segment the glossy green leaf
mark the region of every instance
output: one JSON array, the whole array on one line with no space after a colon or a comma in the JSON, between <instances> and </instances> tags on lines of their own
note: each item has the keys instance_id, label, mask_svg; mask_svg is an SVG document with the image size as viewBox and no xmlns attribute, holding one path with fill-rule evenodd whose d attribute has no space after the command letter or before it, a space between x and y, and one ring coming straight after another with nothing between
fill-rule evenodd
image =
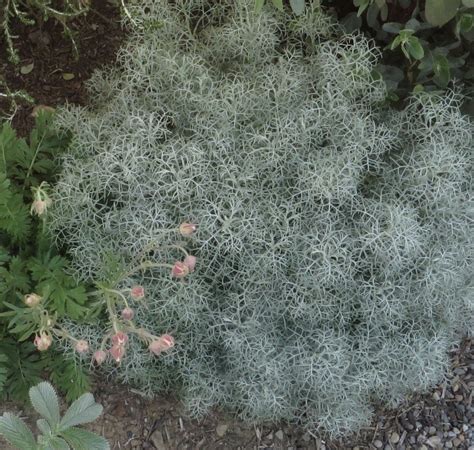
<instances>
[{"instance_id":1,"label":"glossy green leaf","mask_svg":"<svg viewBox=\"0 0 474 450\"><path fill-rule=\"evenodd\" d=\"M449 82L451 78L451 74L449 61L445 56L441 55L436 55L433 59L433 70L435 75L434 78L435 83L442 87L446 87Z\"/></svg>"},{"instance_id":2,"label":"glossy green leaf","mask_svg":"<svg viewBox=\"0 0 474 450\"><path fill-rule=\"evenodd\" d=\"M260 12L261 12L265 2L265 0L255 0L255 11L259 13Z\"/></svg>"},{"instance_id":3,"label":"glossy green leaf","mask_svg":"<svg viewBox=\"0 0 474 450\"><path fill-rule=\"evenodd\" d=\"M426 0L425 11L426 20L431 24L437 26L441 26L445 24L451 20L456 14L459 7L461 3L461 0Z\"/></svg>"},{"instance_id":4,"label":"glossy green leaf","mask_svg":"<svg viewBox=\"0 0 474 450\"><path fill-rule=\"evenodd\" d=\"M283 0L272 0L273 5L278 9L282 11L283 11Z\"/></svg>"},{"instance_id":5,"label":"glossy green leaf","mask_svg":"<svg viewBox=\"0 0 474 450\"><path fill-rule=\"evenodd\" d=\"M290 0L290 5L292 9L293 12L297 15L301 15L304 13L305 9L305 0Z\"/></svg>"},{"instance_id":6,"label":"glossy green leaf","mask_svg":"<svg viewBox=\"0 0 474 450\"><path fill-rule=\"evenodd\" d=\"M424 56L424 50L420 42L417 37L413 36L408 39L408 40L405 45L408 52L413 58L417 60L421 60Z\"/></svg>"}]
</instances>

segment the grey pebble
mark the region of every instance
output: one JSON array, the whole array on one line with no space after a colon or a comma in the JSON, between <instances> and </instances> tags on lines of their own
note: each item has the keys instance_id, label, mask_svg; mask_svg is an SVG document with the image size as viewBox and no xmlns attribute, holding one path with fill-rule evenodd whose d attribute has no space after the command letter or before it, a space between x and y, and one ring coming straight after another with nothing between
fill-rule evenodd
<instances>
[{"instance_id":1,"label":"grey pebble","mask_svg":"<svg viewBox=\"0 0 474 450\"><path fill-rule=\"evenodd\" d=\"M430 447L435 448L441 445L441 438L438 436L431 436L426 442Z\"/></svg>"},{"instance_id":2,"label":"grey pebble","mask_svg":"<svg viewBox=\"0 0 474 450\"><path fill-rule=\"evenodd\" d=\"M400 438L399 434L397 432L393 432L390 437L390 442L395 444L399 442Z\"/></svg>"},{"instance_id":3,"label":"grey pebble","mask_svg":"<svg viewBox=\"0 0 474 450\"><path fill-rule=\"evenodd\" d=\"M373 445L377 448L382 448L383 446L383 445L382 441L378 440L375 440L373 443Z\"/></svg>"}]
</instances>

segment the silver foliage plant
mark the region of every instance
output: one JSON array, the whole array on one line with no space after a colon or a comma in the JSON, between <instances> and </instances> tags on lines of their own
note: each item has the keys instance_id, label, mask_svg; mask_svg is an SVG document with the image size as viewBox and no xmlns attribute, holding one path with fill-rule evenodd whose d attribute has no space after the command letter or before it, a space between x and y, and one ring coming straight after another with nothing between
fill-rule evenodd
<instances>
[{"instance_id":1,"label":"silver foliage plant","mask_svg":"<svg viewBox=\"0 0 474 450\"><path fill-rule=\"evenodd\" d=\"M441 378L447 363L446 352L473 323L472 272L472 169L473 125L459 112L459 95L417 93L401 111L384 106L386 92L383 83L372 76L379 55L372 43L359 36L339 36L329 20L315 7L293 21L270 7L256 15L253 1L148 0L132 3L127 11L136 30L119 56L119 70L97 72L89 84L94 108L71 107L61 113L58 123L75 135L57 190L52 230L70 250L78 277L88 282L107 278L111 259L125 265L148 246L173 244L175 237L165 231L186 220L200 225L190 249L198 258L197 270L184 281L172 280L167 271L151 270L122 283L143 285L147 303L134 305L137 322L156 333L172 333L177 343L172 352L153 359L134 337L120 367L109 365L109 370L148 393L179 388L191 412L199 416L215 405L225 405L251 421L286 419L336 435L360 428L370 420L374 398L396 404L409 392L424 389ZM103 328L70 323L71 331L97 345Z\"/></svg>"},{"instance_id":2,"label":"silver foliage plant","mask_svg":"<svg viewBox=\"0 0 474 450\"><path fill-rule=\"evenodd\" d=\"M106 439L92 432L76 427L95 421L102 413L103 409L101 405L96 403L92 394L86 393L74 401L62 417L60 415L59 399L55 390L49 382L42 382L28 390L33 409L42 417L35 422L40 433L36 439L31 431L23 420L13 414L6 412L0 418L0 434L10 443L20 450L50 450L54 449L71 450L110 450L110 446Z\"/></svg>"}]
</instances>

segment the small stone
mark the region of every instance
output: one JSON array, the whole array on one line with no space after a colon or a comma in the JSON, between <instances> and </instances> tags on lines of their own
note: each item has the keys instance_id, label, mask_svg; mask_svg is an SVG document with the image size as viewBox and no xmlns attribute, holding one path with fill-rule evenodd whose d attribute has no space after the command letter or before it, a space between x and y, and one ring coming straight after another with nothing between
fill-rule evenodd
<instances>
[{"instance_id":1,"label":"small stone","mask_svg":"<svg viewBox=\"0 0 474 450\"><path fill-rule=\"evenodd\" d=\"M433 394L433 396L432 396L435 401L439 401L440 399L440 395L436 390Z\"/></svg>"},{"instance_id":2,"label":"small stone","mask_svg":"<svg viewBox=\"0 0 474 450\"><path fill-rule=\"evenodd\" d=\"M428 450L428 447L423 444L423 445L420 446L420 450Z\"/></svg>"},{"instance_id":3,"label":"small stone","mask_svg":"<svg viewBox=\"0 0 474 450\"><path fill-rule=\"evenodd\" d=\"M432 435L436 434L437 430L435 427L431 426L431 428L430 426L428 432L431 436Z\"/></svg>"},{"instance_id":4,"label":"small stone","mask_svg":"<svg viewBox=\"0 0 474 450\"><path fill-rule=\"evenodd\" d=\"M400 438L399 434L397 432L393 432L390 437L390 442L395 444L399 442Z\"/></svg>"},{"instance_id":5,"label":"small stone","mask_svg":"<svg viewBox=\"0 0 474 450\"><path fill-rule=\"evenodd\" d=\"M456 433L454 431L450 431L447 433L447 437L448 436L452 438L456 437Z\"/></svg>"},{"instance_id":6,"label":"small stone","mask_svg":"<svg viewBox=\"0 0 474 450\"><path fill-rule=\"evenodd\" d=\"M444 448L453 448L453 445L451 441L448 441L444 443Z\"/></svg>"},{"instance_id":7,"label":"small stone","mask_svg":"<svg viewBox=\"0 0 474 450\"><path fill-rule=\"evenodd\" d=\"M454 438L452 442L454 446L454 447L458 447L460 446L462 442L459 438L455 438L455 440Z\"/></svg>"},{"instance_id":8,"label":"small stone","mask_svg":"<svg viewBox=\"0 0 474 450\"><path fill-rule=\"evenodd\" d=\"M153 444L156 448L158 450L167 450L167 448L165 445L164 440L162 434L159 430L155 430L151 436L151 440Z\"/></svg>"},{"instance_id":9,"label":"small stone","mask_svg":"<svg viewBox=\"0 0 474 450\"><path fill-rule=\"evenodd\" d=\"M459 394L455 396L455 400L458 402L460 402L464 400L464 399L463 395Z\"/></svg>"},{"instance_id":10,"label":"small stone","mask_svg":"<svg viewBox=\"0 0 474 450\"><path fill-rule=\"evenodd\" d=\"M373 443L374 446L379 449L383 447L383 445L382 441L378 440L375 440Z\"/></svg>"},{"instance_id":11,"label":"small stone","mask_svg":"<svg viewBox=\"0 0 474 450\"><path fill-rule=\"evenodd\" d=\"M384 448L384 450L392 450L392 446L390 444L386 444Z\"/></svg>"},{"instance_id":12,"label":"small stone","mask_svg":"<svg viewBox=\"0 0 474 450\"><path fill-rule=\"evenodd\" d=\"M228 428L228 425L226 424L219 424L216 428L216 433L219 437L223 437L226 433Z\"/></svg>"},{"instance_id":13,"label":"small stone","mask_svg":"<svg viewBox=\"0 0 474 450\"><path fill-rule=\"evenodd\" d=\"M462 428L463 432L467 432L469 429L468 425L464 424L463 423Z\"/></svg>"},{"instance_id":14,"label":"small stone","mask_svg":"<svg viewBox=\"0 0 474 450\"><path fill-rule=\"evenodd\" d=\"M430 447L435 448L441 445L441 438L438 436L431 436L426 442Z\"/></svg>"},{"instance_id":15,"label":"small stone","mask_svg":"<svg viewBox=\"0 0 474 450\"><path fill-rule=\"evenodd\" d=\"M280 440L283 440L284 436L284 434L282 430L281 429L279 430L275 433L275 437Z\"/></svg>"},{"instance_id":16,"label":"small stone","mask_svg":"<svg viewBox=\"0 0 474 450\"><path fill-rule=\"evenodd\" d=\"M302 437L302 438L305 442L309 442L311 439L311 435L310 437L309 433L306 432Z\"/></svg>"},{"instance_id":17,"label":"small stone","mask_svg":"<svg viewBox=\"0 0 474 450\"><path fill-rule=\"evenodd\" d=\"M415 426L416 424L416 430L420 430L423 426L422 425L419 421L416 421Z\"/></svg>"}]
</instances>

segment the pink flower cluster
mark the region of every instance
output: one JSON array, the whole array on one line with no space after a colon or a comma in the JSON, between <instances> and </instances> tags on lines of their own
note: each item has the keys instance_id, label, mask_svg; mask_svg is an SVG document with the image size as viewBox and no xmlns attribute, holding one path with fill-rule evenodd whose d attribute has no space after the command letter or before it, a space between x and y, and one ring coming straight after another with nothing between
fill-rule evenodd
<instances>
[{"instance_id":1,"label":"pink flower cluster","mask_svg":"<svg viewBox=\"0 0 474 450\"><path fill-rule=\"evenodd\" d=\"M194 272L197 260L196 256L187 255L183 261L178 261L174 263L172 270L172 276L175 278L182 278L186 277L189 273Z\"/></svg>"}]
</instances>

